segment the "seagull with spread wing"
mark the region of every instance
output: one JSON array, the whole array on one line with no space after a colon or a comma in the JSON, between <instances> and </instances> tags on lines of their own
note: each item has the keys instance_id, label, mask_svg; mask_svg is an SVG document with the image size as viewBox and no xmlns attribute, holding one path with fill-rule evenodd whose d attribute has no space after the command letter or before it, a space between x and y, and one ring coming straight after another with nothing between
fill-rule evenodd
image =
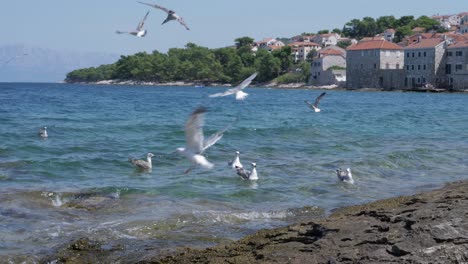
<instances>
[{"instance_id":1,"label":"seagull with spread wing","mask_svg":"<svg viewBox=\"0 0 468 264\"><path fill-rule=\"evenodd\" d=\"M139 23L135 31L121 31L117 30L116 33L119 34L128 34L133 35L139 37L143 37L147 34L147 30L144 30L143 27L147 18L149 14L149 10L144 17Z\"/></svg>"},{"instance_id":2,"label":"seagull with spread wing","mask_svg":"<svg viewBox=\"0 0 468 264\"><path fill-rule=\"evenodd\" d=\"M213 164L208 161L203 155L206 150L217 142L223 137L223 133L231 126L229 125L209 137L205 140L203 131L204 119L204 114L208 110L204 107L199 107L194 110L185 125L185 130L186 144L185 148L177 148L176 151L190 160L194 165L185 171L185 175L198 165L202 166L204 168L209 169L213 168Z\"/></svg>"},{"instance_id":3,"label":"seagull with spread wing","mask_svg":"<svg viewBox=\"0 0 468 264\"><path fill-rule=\"evenodd\" d=\"M316 99L314 103L315 104L310 103L309 101L305 100L305 103L312 109L316 112L320 112L321 111L318 107L318 105L320 101L326 94L326 92L324 92L320 94Z\"/></svg>"},{"instance_id":4,"label":"seagull with spread wing","mask_svg":"<svg viewBox=\"0 0 468 264\"><path fill-rule=\"evenodd\" d=\"M164 20L162 24L164 24L172 20L176 20L183 26L188 30L190 30L188 26L186 24L182 17L175 13L175 11L168 9L159 5L142 2L138 1L138 3L139 3L150 6L154 8L160 9L168 14L167 18Z\"/></svg>"},{"instance_id":5,"label":"seagull with spread wing","mask_svg":"<svg viewBox=\"0 0 468 264\"><path fill-rule=\"evenodd\" d=\"M257 75L256 71L255 73L250 76L237 86L234 88L229 89L222 93L218 93L210 95L208 96L211 97L221 97L230 95L235 94L236 96L236 100L244 100L248 95L248 94L242 91L242 90L250 84Z\"/></svg>"}]
</instances>

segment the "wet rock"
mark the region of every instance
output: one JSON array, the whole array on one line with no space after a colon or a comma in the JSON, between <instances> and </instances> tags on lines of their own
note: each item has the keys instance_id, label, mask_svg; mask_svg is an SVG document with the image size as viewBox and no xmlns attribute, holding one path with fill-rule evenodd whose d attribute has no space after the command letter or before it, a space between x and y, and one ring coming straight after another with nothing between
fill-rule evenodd
<instances>
[{"instance_id":1,"label":"wet rock","mask_svg":"<svg viewBox=\"0 0 468 264\"><path fill-rule=\"evenodd\" d=\"M401 263L468 263L468 180L448 185L441 189L410 196L387 199L367 204L348 207L336 210L328 218L311 220L285 227L269 230L261 230L238 241L202 250L186 248L167 253L160 252L145 244L139 253L128 252L126 247L108 247L83 239L73 242L57 254L60 263L231 263Z\"/></svg>"}]
</instances>

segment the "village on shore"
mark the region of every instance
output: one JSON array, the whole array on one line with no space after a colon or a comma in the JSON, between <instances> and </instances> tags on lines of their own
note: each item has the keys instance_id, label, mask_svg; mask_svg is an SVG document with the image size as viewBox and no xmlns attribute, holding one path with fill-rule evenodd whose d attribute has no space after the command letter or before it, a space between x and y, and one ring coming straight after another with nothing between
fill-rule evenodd
<instances>
[{"instance_id":1,"label":"village on shore","mask_svg":"<svg viewBox=\"0 0 468 264\"><path fill-rule=\"evenodd\" d=\"M291 58L294 63L304 63L310 65L310 73L304 82L278 83L274 81L266 82L257 82L256 86L285 88L362 89L424 91L436 92L449 91L468 92L468 11L453 15L435 15L429 18L440 23L439 27L443 32L417 27L410 29L411 34L396 37L396 29L390 28L372 37L365 37L358 40L354 38L343 37L339 29L331 33L327 30L312 34L303 34L289 38L267 38L251 43L251 52L255 53L263 49L271 53L281 50L285 47L291 47ZM185 86L225 86L225 83L209 83L200 84L196 82L184 81L165 82L134 80L101 80L88 83L103 84ZM304 70L298 67L297 71Z\"/></svg>"}]
</instances>

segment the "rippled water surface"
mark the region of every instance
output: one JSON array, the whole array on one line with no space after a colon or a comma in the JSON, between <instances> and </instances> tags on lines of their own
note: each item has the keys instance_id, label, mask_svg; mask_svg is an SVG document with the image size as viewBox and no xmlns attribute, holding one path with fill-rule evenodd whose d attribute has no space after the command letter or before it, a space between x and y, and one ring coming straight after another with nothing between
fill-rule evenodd
<instances>
[{"instance_id":1,"label":"rippled water surface","mask_svg":"<svg viewBox=\"0 0 468 264\"><path fill-rule=\"evenodd\" d=\"M0 235L0 255L36 255L67 242L71 238L85 236L107 243L118 240L133 241L135 245L142 241L152 241L152 246L164 249L176 246L204 246L238 238L262 228L276 227L320 215L334 208L434 188L446 182L468 178L468 94L447 94L329 91L321 103L322 113L313 113L304 103L304 99L313 100L321 91L246 88L250 95L245 102L236 102L233 97L208 98L208 94L222 91L226 88L94 86L55 84L0 84ZM207 106L205 134L213 133L238 119L218 143L207 151L207 158L216 165L208 172L199 168L186 175L182 174L191 164L172 152L185 144L184 124L191 111L199 105ZM226 164L234 158L236 149L241 152L241 160L245 166L256 161L260 180L256 182L242 181ZM153 172L137 172L128 161L129 157L143 158L149 152L155 153ZM351 167L355 181L354 186L337 182L334 169ZM48 126L49 138L42 141L36 134L41 126Z\"/></svg>"}]
</instances>

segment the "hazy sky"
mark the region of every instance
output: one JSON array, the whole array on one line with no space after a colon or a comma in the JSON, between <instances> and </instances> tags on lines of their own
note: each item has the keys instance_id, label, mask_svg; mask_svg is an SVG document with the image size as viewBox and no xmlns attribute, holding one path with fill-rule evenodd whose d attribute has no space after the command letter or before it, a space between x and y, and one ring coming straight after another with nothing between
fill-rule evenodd
<instances>
[{"instance_id":1,"label":"hazy sky","mask_svg":"<svg viewBox=\"0 0 468 264\"><path fill-rule=\"evenodd\" d=\"M315 32L322 29L342 28L344 24L352 19L367 16L376 17L393 14L397 18L403 15L411 15L415 16L452 13L468 11L468 0L395 0L391 1L371 0L346 0L324 1L298 0L279 1L273 0L141 0L147 2L160 4L176 11L182 16L192 30L187 32L181 25L173 21L161 27L161 23L165 18L165 12L140 4L133 0L1 0L0 17L0 44L23 44L48 48L66 50L107 52L122 54L129 54L141 51L157 50L165 52L172 47L183 47L188 41L211 48L232 45L235 38L242 36L248 36L258 39L265 37L287 37L306 32ZM151 11L146 24L148 35L142 39L127 35L116 35L115 30L133 30L147 10Z\"/></svg>"}]
</instances>

